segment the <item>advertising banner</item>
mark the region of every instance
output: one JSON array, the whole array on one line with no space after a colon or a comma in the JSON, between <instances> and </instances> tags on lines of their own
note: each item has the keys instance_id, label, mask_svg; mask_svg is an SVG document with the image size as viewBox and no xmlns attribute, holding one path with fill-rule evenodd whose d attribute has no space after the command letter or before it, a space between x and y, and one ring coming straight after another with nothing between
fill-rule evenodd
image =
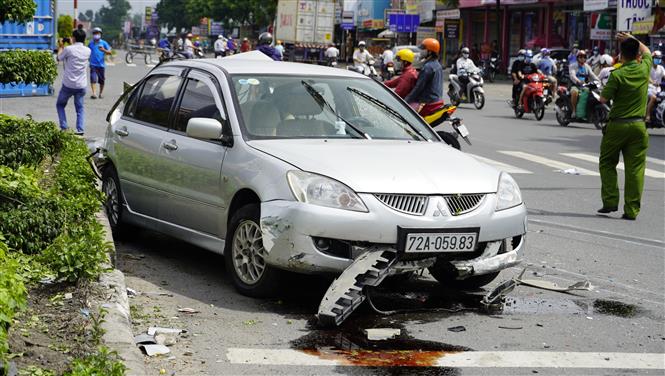
<instances>
[{"instance_id":1,"label":"advertising banner","mask_svg":"<svg viewBox=\"0 0 665 376\"><path fill-rule=\"evenodd\" d=\"M610 14L592 13L591 18L590 39L595 40L612 40L612 20Z\"/></svg>"},{"instance_id":2,"label":"advertising banner","mask_svg":"<svg viewBox=\"0 0 665 376\"><path fill-rule=\"evenodd\" d=\"M651 15L651 0L617 0L617 31L633 31L633 22L641 21Z\"/></svg>"}]
</instances>

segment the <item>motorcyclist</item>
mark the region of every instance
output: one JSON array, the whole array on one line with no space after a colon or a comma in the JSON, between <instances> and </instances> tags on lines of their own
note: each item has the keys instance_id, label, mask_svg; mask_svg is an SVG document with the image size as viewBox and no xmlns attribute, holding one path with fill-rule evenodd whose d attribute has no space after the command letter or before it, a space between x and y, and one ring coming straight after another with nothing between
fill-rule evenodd
<instances>
[{"instance_id":1,"label":"motorcyclist","mask_svg":"<svg viewBox=\"0 0 665 376\"><path fill-rule=\"evenodd\" d=\"M271 33L267 32L264 32L259 35L257 47L257 50L263 53L275 61L281 61L281 56L275 48L271 45L273 41L273 37Z\"/></svg>"},{"instance_id":2,"label":"motorcyclist","mask_svg":"<svg viewBox=\"0 0 665 376\"><path fill-rule=\"evenodd\" d=\"M369 65L369 63L372 58L371 54L366 49L366 44L363 40L358 43L358 49L354 50L353 57L354 65L358 71L364 70L364 67Z\"/></svg>"},{"instance_id":3,"label":"motorcyclist","mask_svg":"<svg viewBox=\"0 0 665 376\"><path fill-rule=\"evenodd\" d=\"M171 45L166 35L163 35L158 44L158 49L161 50L165 57L166 56L170 56L171 54Z\"/></svg>"},{"instance_id":4,"label":"motorcyclist","mask_svg":"<svg viewBox=\"0 0 665 376\"><path fill-rule=\"evenodd\" d=\"M601 88L605 86L612 70L614 70L613 62L614 60L611 55L607 54L602 54L599 62L601 69L599 75L598 73L599 80L601 84Z\"/></svg>"},{"instance_id":5,"label":"motorcyclist","mask_svg":"<svg viewBox=\"0 0 665 376\"><path fill-rule=\"evenodd\" d=\"M469 80L468 73L477 70L476 66L473 61L470 57L470 52L469 48L465 47L461 49L461 56L457 59L456 64L456 70L458 78L462 86L462 93L461 98L466 101L466 91Z\"/></svg>"},{"instance_id":6,"label":"motorcyclist","mask_svg":"<svg viewBox=\"0 0 665 376\"><path fill-rule=\"evenodd\" d=\"M217 39L214 43L214 53L215 57L224 57L226 54L227 45L227 41L225 37L224 36L220 34Z\"/></svg>"},{"instance_id":7,"label":"motorcyclist","mask_svg":"<svg viewBox=\"0 0 665 376\"><path fill-rule=\"evenodd\" d=\"M537 67L540 72L547 77L549 83L552 89L551 92L553 97L556 96L557 90L557 81L556 77L557 69L556 64L550 56L550 50L546 48L542 48L540 52L541 56L537 64Z\"/></svg>"},{"instance_id":8,"label":"motorcyclist","mask_svg":"<svg viewBox=\"0 0 665 376\"><path fill-rule=\"evenodd\" d=\"M388 45L381 56L381 64L382 72L384 75L384 77L387 77L388 70L388 66L389 64L393 64L394 66L394 55L392 49Z\"/></svg>"},{"instance_id":9,"label":"motorcyclist","mask_svg":"<svg viewBox=\"0 0 665 376\"><path fill-rule=\"evenodd\" d=\"M519 96L522 87L521 78L520 76L524 63L526 51L525 49L519 49L517 59L513 63L511 67L511 76L513 81L512 96L512 104L515 106L518 102L517 100Z\"/></svg>"},{"instance_id":10,"label":"motorcyclist","mask_svg":"<svg viewBox=\"0 0 665 376\"><path fill-rule=\"evenodd\" d=\"M524 88L528 84L527 77L531 74L539 72L537 66L533 63L532 58L533 60L533 54L532 50L526 50L524 56L524 63L522 64L522 68L519 74L522 86L520 90L520 93L517 105L518 105L518 109L522 107L522 103L523 97L525 91Z\"/></svg>"},{"instance_id":11,"label":"motorcyclist","mask_svg":"<svg viewBox=\"0 0 665 376\"><path fill-rule=\"evenodd\" d=\"M330 63L334 61L335 62L337 61L340 53L339 49L337 49L333 43L330 43L324 54L328 61Z\"/></svg>"},{"instance_id":12,"label":"motorcyclist","mask_svg":"<svg viewBox=\"0 0 665 376\"><path fill-rule=\"evenodd\" d=\"M443 95L443 68L439 61L440 44L435 38L425 38L420 45L421 53L421 59L424 63L415 86L411 92L406 96L405 101L423 113L431 109L427 105L442 101Z\"/></svg>"},{"instance_id":13,"label":"motorcyclist","mask_svg":"<svg viewBox=\"0 0 665 376\"><path fill-rule=\"evenodd\" d=\"M571 90L572 115L575 116L580 87L591 79L592 80L599 81L598 77L595 74L588 63L586 62L587 58L587 54L584 50L580 50L577 54L575 62L569 65L569 72L570 80L572 85Z\"/></svg>"},{"instance_id":14,"label":"motorcyclist","mask_svg":"<svg viewBox=\"0 0 665 376\"><path fill-rule=\"evenodd\" d=\"M576 61L577 55L580 50L579 48L579 44L576 42L575 42L571 51L569 55L568 56L568 63L569 65L575 63Z\"/></svg>"},{"instance_id":15,"label":"motorcyclist","mask_svg":"<svg viewBox=\"0 0 665 376\"><path fill-rule=\"evenodd\" d=\"M647 110L645 120L649 123L652 111L655 104L657 95L659 91L662 82L665 77L665 68L661 64L663 55L661 51L657 50L652 53L653 62L650 73L650 80L648 90L648 97L649 95Z\"/></svg>"},{"instance_id":16,"label":"motorcyclist","mask_svg":"<svg viewBox=\"0 0 665 376\"><path fill-rule=\"evenodd\" d=\"M396 94L402 98L404 98L412 91L416 84L418 78L418 74L416 70L413 66L415 55L409 48L405 48L398 51L395 57L396 61L401 64L402 74L390 80L383 82L387 87L394 88Z\"/></svg>"},{"instance_id":17,"label":"motorcyclist","mask_svg":"<svg viewBox=\"0 0 665 376\"><path fill-rule=\"evenodd\" d=\"M185 36L183 46L183 53L188 59L192 59L194 56L195 47L192 41L193 35L192 33L187 33Z\"/></svg>"}]
</instances>

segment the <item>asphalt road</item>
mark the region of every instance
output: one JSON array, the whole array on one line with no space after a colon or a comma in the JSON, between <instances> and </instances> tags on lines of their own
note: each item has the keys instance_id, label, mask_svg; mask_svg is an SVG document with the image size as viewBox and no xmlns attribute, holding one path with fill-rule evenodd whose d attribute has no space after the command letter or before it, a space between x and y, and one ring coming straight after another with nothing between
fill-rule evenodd
<instances>
[{"instance_id":1,"label":"asphalt road","mask_svg":"<svg viewBox=\"0 0 665 376\"><path fill-rule=\"evenodd\" d=\"M154 325L187 329L166 357L146 358L149 372L181 375L262 374L438 375L503 374L663 374L665 367L665 255L665 131L651 130L649 158L641 213L636 221L619 220L621 213L601 218L594 213L601 205L596 163L601 135L591 124L574 124L565 128L558 126L551 107L540 123L529 114L518 121L505 103L511 88L506 84L486 85L488 100L482 112L464 104L459 111L471 133L472 146L463 145L464 150L512 173L520 185L530 216L524 267L528 278L555 282L563 286L588 279L593 290L562 294L521 285L508 295L504 308L490 313L483 311L478 301L488 290L464 293L444 289L426 275L401 284L388 286L377 294L376 303L379 309L401 310L396 314L384 317L363 305L339 330L318 330L311 319L330 280L311 277L291 277L283 296L270 300L255 300L236 294L224 270L223 258L163 235L141 230L122 240L117 239L118 265L127 275L127 285L141 293L131 299L135 335ZM142 63L132 66L120 63L108 68L106 97L101 100L86 99L86 138L102 137L106 112L122 91L122 81L134 82L148 71ZM0 112L20 115L31 114L37 119L56 120L55 97L1 99ZM364 328L400 328L400 337L386 341L367 341ZM520 273L522 267L505 270L489 288ZM575 168L581 175L564 174L560 170ZM197 313L178 312L179 308L193 308ZM464 331L448 330L463 325Z\"/></svg>"}]
</instances>

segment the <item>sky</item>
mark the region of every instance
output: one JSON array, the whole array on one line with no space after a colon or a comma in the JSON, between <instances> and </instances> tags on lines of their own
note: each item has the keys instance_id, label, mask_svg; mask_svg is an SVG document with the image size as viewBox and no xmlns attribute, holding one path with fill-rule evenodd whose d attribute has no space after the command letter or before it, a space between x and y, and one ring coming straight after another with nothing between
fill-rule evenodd
<instances>
[{"instance_id":1,"label":"sky","mask_svg":"<svg viewBox=\"0 0 665 376\"><path fill-rule=\"evenodd\" d=\"M78 0L78 8L79 12L84 12L89 9L91 9L96 12L102 5L108 5L107 0ZM143 14L146 6L150 6L154 7L158 2L158 0L128 0L132 7L130 14L138 13ZM73 8L74 0L56 0L57 14L68 14L73 15Z\"/></svg>"}]
</instances>

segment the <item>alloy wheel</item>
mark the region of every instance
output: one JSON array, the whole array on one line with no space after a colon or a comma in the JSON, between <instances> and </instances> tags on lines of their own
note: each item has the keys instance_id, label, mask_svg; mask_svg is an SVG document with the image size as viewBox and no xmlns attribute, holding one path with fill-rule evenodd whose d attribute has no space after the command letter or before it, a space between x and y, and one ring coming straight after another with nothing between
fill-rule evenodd
<instances>
[{"instance_id":1,"label":"alloy wheel","mask_svg":"<svg viewBox=\"0 0 665 376\"><path fill-rule=\"evenodd\" d=\"M238 277L244 283L250 285L257 284L263 275L266 265L264 257L265 255L265 250L263 246L261 229L258 224L250 220L246 220L239 224L233 236L232 253L233 266Z\"/></svg>"},{"instance_id":2,"label":"alloy wheel","mask_svg":"<svg viewBox=\"0 0 665 376\"><path fill-rule=\"evenodd\" d=\"M110 220L113 225L117 225L119 221L120 213L120 204L118 188L115 181L112 177L107 177L107 178L104 184L104 192L106 197L105 206L106 213Z\"/></svg>"}]
</instances>

